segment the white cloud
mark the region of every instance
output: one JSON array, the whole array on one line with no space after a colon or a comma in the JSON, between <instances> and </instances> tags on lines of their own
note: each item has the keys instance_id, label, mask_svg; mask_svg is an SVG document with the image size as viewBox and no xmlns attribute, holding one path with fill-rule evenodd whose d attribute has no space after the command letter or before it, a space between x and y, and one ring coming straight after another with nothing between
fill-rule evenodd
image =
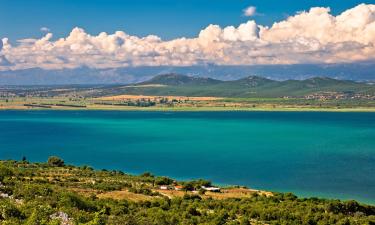
<instances>
[{"instance_id":1,"label":"white cloud","mask_svg":"<svg viewBox=\"0 0 375 225\"><path fill-rule=\"evenodd\" d=\"M5 38L1 39L1 44L0 44L2 47L1 49L0 47L0 52L7 49L8 48L9 48L8 38Z\"/></svg>"},{"instance_id":2,"label":"white cloud","mask_svg":"<svg viewBox=\"0 0 375 225\"><path fill-rule=\"evenodd\" d=\"M50 32L50 29L46 27L41 27L40 30L42 32Z\"/></svg>"},{"instance_id":3,"label":"white cloud","mask_svg":"<svg viewBox=\"0 0 375 225\"><path fill-rule=\"evenodd\" d=\"M2 55L0 55L0 66L11 66L12 64L8 61L6 57Z\"/></svg>"},{"instance_id":4,"label":"white cloud","mask_svg":"<svg viewBox=\"0 0 375 225\"><path fill-rule=\"evenodd\" d=\"M192 65L200 63L212 63L224 65L284 64L313 63L328 63L351 62L359 60L375 60L375 5L361 4L336 16L331 15L329 8L312 8L308 11L299 13L282 21L275 23L270 27L264 27L251 20L238 26L221 27L217 25L210 25L201 31L197 37L191 38L179 38L165 42L155 35L143 37L133 36L121 31L110 34L103 32L97 35L88 34L81 28L74 28L67 37L52 40L52 33L47 33L41 39L23 39L13 46L9 43L7 38L3 38L1 53L8 62L0 65L0 70L39 67L47 69L73 68L81 66L86 66L94 68L111 68L131 66L153 66L166 65L177 66Z\"/></svg>"},{"instance_id":5,"label":"white cloud","mask_svg":"<svg viewBox=\"0 0 375 225\"><path fill-rule=\"evenodd\" d=\"M254 16L256 13L256 7L252 6L251 6L247 7L247 8L243 10L243 15L249 17Z\"/></svg>"}]
</instances>

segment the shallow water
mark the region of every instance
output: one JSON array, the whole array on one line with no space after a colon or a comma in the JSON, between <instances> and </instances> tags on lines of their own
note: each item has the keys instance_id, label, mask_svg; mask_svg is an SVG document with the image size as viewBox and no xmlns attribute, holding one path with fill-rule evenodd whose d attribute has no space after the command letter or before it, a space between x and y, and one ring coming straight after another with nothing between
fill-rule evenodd
<instances>
[{"instance_id":1,"label":"shallow water","mask_svg":"<svg viewBox=\"0 0 375 225\"><path fill-rule=\"evenodd\" d=\"M132 173L140 173L147 171L160 175L165 175L180 179L201 178L209 179L219 184L232 184L245 185L253 188L294 193L300 196L314 196L356 200L375 204L375 113L307 112L141 112L107 111L0 111L0 159L20 159L25 155L29 161L46 161L49 155L58 155L68 163L78 165L90 165L96 168L119 169Z\"/></svg>"}]
</instances>

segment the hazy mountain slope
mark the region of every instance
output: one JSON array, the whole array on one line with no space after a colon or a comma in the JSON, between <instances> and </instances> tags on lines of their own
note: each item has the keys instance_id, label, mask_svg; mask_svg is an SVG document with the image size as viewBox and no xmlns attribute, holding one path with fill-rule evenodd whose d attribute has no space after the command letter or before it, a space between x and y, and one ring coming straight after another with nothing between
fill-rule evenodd
<instances>
[{"instance_id":1,"label":"hazy mountain slope","mask_svg":"<svg viewBox=\"0 0 375 225\"><path fill-rule=\"evenodd\" d=\"M300 80L320 76L329 77L339 79L362 81L375 81L375 62L357 62L359 63L335 64L309 64L287 65L268 65L236 66L214 65L213 64L175 67L171 66L151 66L131 67L117 68L99 69L83 67L72 69L48 70L37 68L9 71L0 71L0 85L36 85L79 84L126 84L142 82L150 79L156 75L173 73L178 74L184 74L196 77L208 77L220 80L234 80L243 78L252 75L264 77L275 80L284 80L293 79Z\"/></svg>"},{"instance_id":2,"label":"hazy mountain slope","mask_svg":"<svg viewBox=\"0 0 375 225\"><path fill-rule=\"evenodd\" d=\"M171 73L172 74L167 74L159 76L156 76L149 80L144 82L140 83L140 85L155 84L168 85L172 86L193 85L201 86L206 85L212 85L222 83L224 82L222 81L210 78L200 77L187 76Z\"/></svg>"},{"instance_id":3,"label":"hazy mountain slope","mask_svg":"<svg viewBox=\"0 0 375 225\"><path fill-rule=\"evenodd\" d=\"M126 86L113 87L102 90L101 95L117 95L122 94L145 95L159 95L164 96L168 95L191 96L206 96L229 97L271 97L294 96L303 96L309 94L320 92L342 92L365 93L375 94L375 85L350 81L331 79L333 78L319 77L302 80L298 80L276 81L260 77L252 76L233 81L222 81L209 78L200 78L183 75L173 74L166 74L157 76L148 81Z\"/></svg>"}]
</instances>

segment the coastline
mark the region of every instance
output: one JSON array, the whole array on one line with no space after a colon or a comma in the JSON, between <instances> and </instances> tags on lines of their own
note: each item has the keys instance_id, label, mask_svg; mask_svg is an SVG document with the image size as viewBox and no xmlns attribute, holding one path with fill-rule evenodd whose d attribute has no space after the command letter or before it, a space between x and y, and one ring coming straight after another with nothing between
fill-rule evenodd
<instances>
[{"instance_id":1,"label":"coastline","mask_svg":"<svg viewBox=\"0 0 375 225\"><path fill-rule=\"evenodd\" d=\"M6 111L10 110L19 111L41 111L39 110L48 111L139 111L174 112L226 112L224 111L232 112L236 111L243 112L259 112L263 111L266 112L375 112L375 107L339 108L325 108L303 107L258 107L254 108L248 107L145 107L117 106L95 107L88 105L90 106L82 108L72 107L63 107L41 108L37 107L15 106L0 106L0 111Z\"/></svg>"},{"instance_id":2,"label":"coastline","mask_svg":"<svg viewBox=\"0 0 375 225\"><path fill-rule=\"evenodd\" d=\"M268 197L274 196L278 194L290 194L294 195L299 199L317 199L330 201L334 201L336 200L344 202L349 201L355 201L359 203L371 206L375 206L375 201L369 201L362 198L336 197L330 196L329 194L325 194L318 192L302 192L294 190L275 190L264 188L254 187L250 187L246 185L236 184L232 184L218 183L212 180L212 187L217 187L222 190L218 193L212 192L213 193L207 192L206 197L220 200L234 198L247 198L256 193L256 194ZM188 179L180 177L172 177L161 175L155 175L150 172L138 173L134 173L126 171L113 169L112 171L117 171L121 174L132 177L141 177L145 174L150 173L151 177L160 178L168 178L173 180L178 183L184 183L200 181L207 181L203 178L192 178ZM194 194L199 193L195 191L171 190L162 190L157 186L153 186L150 190L160 193L169 198L184 197L182 196L187 193ZM121 200L125 199L132 200L128 195L124 195L124 190L122 188L121 191L112 191L100 192L98 196L100 198L107 198ZM77 169L92 168L88 170L99 172L100 171L111 171L110 169L101 169L90 166L85 166L74 164L68 164L63 167ZM14 161L17 164L22 164L25 162L9 159L0 159L0 166ZM44 164L43 162L31 161L26 163L40 166ZM76 189L71 189L79 193L84 195L88 192Z\"/></svg>"},{"instance_id":3,"label":"coastline","mask_svg":"<svg viewBox=\"0 0 375 225\"><path fill-rule=\"evenodd\" d=\"M89 166L74 166L65 164L64 160L55 156L51 156L46 163L33 163L23 159L22 161L0 160L1 177L0 203L2 207L2 215L1 222L5 224L36 224L40 221L46 221L50 224L98 224L291 224L371 224L375 217L375 206L352 200L346 201L322 198L300 198L292 193L265 192L239 186L225 187L219 187L206 180L200 180L180 181L165 177L156 176L148 172L136 176L128 174L118 170L96 170ZM144 223L137 223L137 221L147 221Z\"/></svg>"},{"instance_id":4,"label":"coastline","mask_svg":"<svg viewBox=\"0 0 375 225\"><path fill-rule=\"evenodd\" d=\"M234 110L224 110L224 107L219 108L211 108L213 107L207 108L199 107L193 108L193 111L191 107L179 108L176 107L172 108L154 108L146 107L148 108L127 107L126 110L118 110L118 107L113 107L109 110L105 109L89 108L75 108L59 107L61 108L43 109L36 109L38 108L30 109L21 109L18 111L29 111L31 115L34 110L37 114L37 111L47 111L45 112L61 111L61 113L66 112L69 114L70 110L73 114L75 110L77 113L84 112L90 113L90 111L99 111L97 112L104 111L102 112L109 111L107 112L114 111L118 111L120 115L122 111L123 112L145 112L146 115L148 111L149 112L160 112L165 115L169 117L169 114L174 114L173 112L177 112L175 114L179 112L212 112L263 112L311 112L311 114L306 115L313 115L313 112L327 112L326 116L331 112L369 112L367 111L332 111L324 110L326 111L321 111L305 110L308 108L304 108L304 110L297 110L291 111L284 110L282 111L277 109L267 110L261 110L258 108L254 110L250 108L252 110L247 110L243 108ZM303 195L305 194L300 195L298 192L291 191L301 197L310 197L316 195ZM268 188L256 187L256 189L263 190ZM360 202L369 202L363 200ZM208 109L209 110L203 110L201 109ZM360 117L361 115L356 114ZM212 111L211 109L216 109Z\"/></svg>"}]
</instances>

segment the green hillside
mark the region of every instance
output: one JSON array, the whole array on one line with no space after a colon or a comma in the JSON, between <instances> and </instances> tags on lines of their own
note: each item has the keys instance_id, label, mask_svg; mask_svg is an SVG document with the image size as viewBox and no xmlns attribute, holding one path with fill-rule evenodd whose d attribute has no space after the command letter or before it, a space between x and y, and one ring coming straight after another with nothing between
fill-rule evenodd
<instances>
[{"instance_id":1,"label":"green hillside","mask_svg":"<svg viewBox=\"0 0 375 225\"><path fill-rule=\"evenodd\" d=\"M339 80L323 77L319 77L302 80L295 80L277 81L255 76L250 76L242 79L231 81L222 81L209 78L193 77L175 74L166 74L157 76L148 81L136 84L111 88L103 89L100 95L117 95L121 94L144 95L156 95L165 96L169 95L186 96L202 96L225 97L239 97L243 98L252 97L282 97L286 96L295 97L302 97L311 94L323 92L331 92L357 94L364 94L375 95L375 85L351 81Z\"/></svg>"},{"instance_id":2,"label":"green hillside","mask_svg":"<svg viewBox=\"0 0 375 225\"><path fill-rule=\"evenodd\" d=\"M106 224L115 225L145 225L156 224L160 225L177 224L238 225L263 224L374 224L375 218L375 207L352 201L329 200L314 198L298 198L290 193L273 193L254 190L243 187L224 187L218 192L205 191L201 185L210 185L210 181L198 180L185 182L172 180L166 177L158 177L148 173L137 176L126 174L121 171L94 170L87 166L78 167L65 165L63 160L56 157L50 157L47 163L32 163L25 161L0 161L0 224L7 225L25 224L30 225L56 225L61 224L102 225ZM181 190L161 190L160 186L167 186L173 188L181 188Z\"/></svg>"},{"instance_id":3,"label":"green hillside","mask_svg":"<svg viewBox=\"0 0 375 225\"><path fill-rule=\"evenodd\" d=\"M174 86L195 85L202 85L200 86L209 85L213 85L218 84L224 82L215 79L209 78L195 77L187 76L176 74L166 74L164 75L156 76L148 81L140 83L138 84L142 85L153 84L158 84Z\"/></svg>"}]
</instances>

